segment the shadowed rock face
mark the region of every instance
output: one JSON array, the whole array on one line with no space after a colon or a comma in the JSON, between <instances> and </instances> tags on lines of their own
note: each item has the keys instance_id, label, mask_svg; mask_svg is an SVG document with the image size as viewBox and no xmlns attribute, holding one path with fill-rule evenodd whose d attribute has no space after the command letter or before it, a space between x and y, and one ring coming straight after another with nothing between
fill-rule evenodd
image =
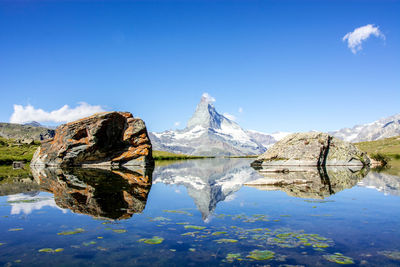
<instances>
[{"instance_id":1,"label":"shadowed rock face","mask_svg":"<svg viewBox=\"0 0 400 267\"><path fill-rule=\"evenodd\" d=\"M287 170L290 171L303 171L302 166L358 166L362 167L370 164L370 161L366 154L351 144L343 141L325 133L315 132L297 133L289 135L278 142L265 153L257 158L252 164L253 167L260 168L270 172Z\"/></svg>"},{"instance_id":2,"label":"shadowed rock face","mask_svg":"<svg viewBox=\"0 0 400 267\"><path fill-rule=\"evenodd\" d=\"M285 192L291 196L304 198L323 199L329 196L337 193L343 190L354 186L366 176L369 170L368 168L351 168L340 166L335 167L319 168L314 167L310 167L306 170L299 172L277 173L260 170L259 173L265 177L244 184L262 190L270 191L279 190Z\"/></svg>"},{"instance_id":3,"label":"shadowed rock face","mask_svg":"<svg viewBox=\"0 0 400 267\"><path fill-rule=\"evenodd\" d=\"M146 166L154 164L152 156L152 148L144 122L138 118L133 118L132 114L120 112L104 112L73 122L59 126L56 130L54 138L43 142L34 155L31 164L33 166L54 166L59 167L82 166Z\"/></svg>"},{"instance_id":4,"label":"shadowed rock face","mask_svg":"<svg viewBox=\"0 0 400 267\"><path fill-rule=\"evenodd\" d=\"M36 181L40 186L41 190L47 191L54 194L54 198L57 205L61 208L68 209L75 213L87 214L96 217L115 219L125 219L130 218L134 213L143 212L147 201L147 197L151 187L152 179L152 169L137 170L137 172L124 169L110 171L98 169L91 169L75 168L71 169L49 168L32 168L32 173Z\"/></svg>"}]
</instances>

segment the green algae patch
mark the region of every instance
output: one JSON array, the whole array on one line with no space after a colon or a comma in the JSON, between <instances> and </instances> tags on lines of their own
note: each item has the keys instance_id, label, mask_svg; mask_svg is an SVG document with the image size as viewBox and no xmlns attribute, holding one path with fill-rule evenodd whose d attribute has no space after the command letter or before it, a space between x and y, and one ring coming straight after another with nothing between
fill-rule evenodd
<instances>
[{"instance_id":1,"label":"green algae patch","mask_svg":"<svg viewBox=\"0 0 400 267\"><path fill-rule=\"evenodd\" d=\"M59 235L72 235L82 233L86 231L82 228L76 228L75 230L71 231L64 231L56 234Z\"/></svg>"},{"instance_id":2,"label":"green algae patch","mask_svg":"<svg viewBox=\"0 0 400 267\"><path fill-rule=\"evenodd\" d=\"M6 244L7 243L0 243L0 246L2 246Z\"/></svg>"},{"instance_id":3,"label":"green algae patch","mask_svg":"<svg viewBox=\"0 0 400 267\"><path fill-rule=\"evenodd\" d=\"M227 232L223 231L219 231L212 233L213 236L217 236L223 234L227 234Z\"/></svg>"},{"instance_id":4,"label":"green algae patch","mask_svg":"<svg viewBox=\"0 0 400 267\"><path fill-rule=\"evenodd\" d=\"M189 251L194 252L197 250L194 248L189 248Z\"/></svg>"},{"instance_id":5,"label":"green algae patch","mask_svg":"<svg viewBox=\"0 0 400 267\"><path fill-rule=\"evenodd\" d=\"M52 253L55 251L51 248L41 248L43 249L39 249L38 252L45 253Z\"/></svg>"},{"instance_id":6,"label":"green algae patch","mask_svg":"<svg viewBox=\"0 0 400 267\"><path fill-rule=\"evenodd\" d=\"M202 230L206 228L207 227L201 226L189 225L185 225L184 227L185 229L189 229Z\"/></svg>"},{"instance_id":7,"label":"green algae patch","mask_svg":"<svg viewBox=\"0 0 400 267\"><path fill-rule=\"evenodd\" d=\"M125 229L113 229L112 231L116 233L125 233L128 231Z\"/></svg>"},{"instance_id":8,"label":"green algae patch","mask_svg":"<svg viewBox=\"0 0 400 267\"><path fill-rule=\"evenodd\" d=\"M400 260L400 251L396 250L391 250L393 251L386 250L388 251L381 251L377 253L381 255L382 255L390 259L395 260Z\"/></svg>"},{"instance_id":9,"label":"green algae patch","mask_svg":"<svg viewBox=\"0 0 400 267\"><path fill-rule=\"evenodd\" d=\"M164 240L164 238L156 236L151 237L153 238L146 239L144 238L139 240L139 242L143 242L147 244L159 244L163 242Z\"/></svg>"},{"instance_id":10,"label":"green algae patch","mask_svg":"<svg viewBox=\"0 0 400 267\"><path fill-rule=\"evenodd\" d=\"M175 224L179 225L186 225L190 223L188 222L179 222Z\"/></svg>"},{"instance_id":11,"label":"green algae patch","mask_svg":"<svg viewBox=\"0 0 400 267\"><path fill-rule=\"evenodd\" d=\"M89 241L91 242L87 242L81 243L85 246L88 246L93 245L97 243L96 241Z\"/></svg>"},{"instance_id":12,"label":"green algae patch","mask_svg":"<svg viewBox=\"0 0 400 267\"><path fill-rule=\"evenodd\" d=\"M235 243L239 241L235 239L219 239L217 240L213 240L216 242L220 244L223 243Z\"/></svg>"},{"instance_id":13,"label":"green algae patch","mask_svg":"<svg viewBox=\"0 0 400 267\"><path fill-rule=\"evenodd\" d=\"M268 244L278 246L284 248L293 248L303 246L311 246L314 248L326 248L331 246L335 243L333 241L327 238L320 236L317 234L307 234L302 231L295 232L287 231L291 229L281 228L271 233L270 237L267 240ZM268 233L264 233L265 235Z\"/></svg>"},{"instance_id":14,"label":"green algae patch","mask_svg":"<svg viewBox=\"0 0 400 267\"><path fill-rule=\"evenodd\" d=\"M12 228L7 231L21 231L25 229L22 228Z\"/></svg>"},{"instance_id":15,"label":"green algae patch","mask_svg":"<svg viewBox=\"0 0 400 267\"><path fill-rule=\"evenodd\" d=\"M172 252L176 252L176 249L168 249Z\"/></svg>"},{"instance_id":16,"label":"green algae patch","mask_svg":"<svg viewBox=\"0 0 400 267\"><path fill-rule=\"evenodd\" d=\"M335 253L333 254L327 255L323 255L324 258L329 261L332 262L339 264L354 264L354 262L352 258L342 255L344 254L339 253Z\"/></svg>"},{"instance_id":17,"label":"green algae patch","mask_svg":"<svg viewBox=\"0 0 400 267\"><path fill-rule=\"evenodd\" d=\"M225 259L226 259L227 262L232 262L238 259L239 257L240 259L241 254L239 253L228 253Z\"/></svg>"},{"instance_id":18,"label":"green algae patch","mask_svg":"<svg viewBox=\"0 0 400 267\"><path fill-rule=\"evenodd\" d=\"M183 236L191 236L193 237L200 232L196 231L193 231L195 232L189 232L181 234Z\"/></svg>"},{"instance_id":19,"label":"green algae patch","mask_svg":"<svg viewBox=\"0 0 400 267\"><path fill-rule=\"evenodd\" d=\"M181 214L189 216L193 216L194 215L186 211L178 210L163 210L163 212L172 213Z\"/></svg>"},{"instance_id":20,"label":"green algae patch","mask_svg":"<svg viewBox=\"0 0 400 267\"><path fill-rule=\"evenodd\" d=\"M250 258L256 260L268 260L274 258L275 254L274 252L267 250L261 250L263 251L257 250L252 250L249 255L245 257Z\"/></svg>"},{"instance_id":21,"label":"green algae patch","mask_svg":"<svg viewBox=\"0 0 400 267\"><path fill-rule=\"evenodd\" d=\"M39 249L38 252L45 253L55 253L64 251L64 249L62 248L58 248L54 249L50 248L41 248L43 249Z\"/></svg>"},{"instance_id":22,"label":"green algae patch","mask_svg":"<svg viewBox=\"0 0 400 267\"><path fill-rule=\"evenodd\" d=\"M160 216L158 217L156 217L149 220L151 221L171 221L171 219Z\"/></svg>"}]
</instances>

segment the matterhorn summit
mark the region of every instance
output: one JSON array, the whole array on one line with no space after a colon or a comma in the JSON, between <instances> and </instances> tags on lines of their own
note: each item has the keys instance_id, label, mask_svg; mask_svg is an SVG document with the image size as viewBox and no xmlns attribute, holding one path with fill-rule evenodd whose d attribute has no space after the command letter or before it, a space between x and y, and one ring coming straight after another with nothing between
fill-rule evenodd
<instances>
[{"instance_id":1,"label":"matterhorn summit","mask_svg":"<svg viewBox=\"0 0 400 267\"><path fill-rule=\"evenodd\" d=\"M185 129L173 131L172 130L159 133L150 133L150 138L152 142L154 150L162 150L177 153L181 153L193 155L212 156L230 156L257 155L266 151L266 147L250 135L235 122L217 112L213 104L216 100L206 93L204 93L193 115L189 120Z\"/></svg>"}]
</instances>

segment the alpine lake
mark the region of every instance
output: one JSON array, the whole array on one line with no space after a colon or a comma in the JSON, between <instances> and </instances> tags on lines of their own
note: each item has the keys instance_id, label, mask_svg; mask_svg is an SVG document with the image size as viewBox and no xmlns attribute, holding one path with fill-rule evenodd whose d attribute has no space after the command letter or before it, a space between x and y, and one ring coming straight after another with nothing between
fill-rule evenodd
<instances>
[{"instance_id":1,"label":"alpine lake","mask_svg":"<svg viewBox=\"0 0 400 267\"><path fill-rule=\"evenodd\" d=\"M190 160L175 162L157 162L154 169L143 170L49 169L28 172L14 177L11 171L0 177L0 266L7 266L264 266L400 266L400 177L390 173L369 170L360 175L346 175L338 173L304 184L264 186L250 183L265 176L250 166L252 159L239 159L217 158Z\"/></svg>"}]
</instances>

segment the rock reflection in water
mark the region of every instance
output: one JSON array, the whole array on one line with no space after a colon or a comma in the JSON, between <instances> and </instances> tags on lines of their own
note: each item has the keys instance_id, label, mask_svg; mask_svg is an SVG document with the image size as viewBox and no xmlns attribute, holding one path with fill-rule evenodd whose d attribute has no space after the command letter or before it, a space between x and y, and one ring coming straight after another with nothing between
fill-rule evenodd
<instances>
[{"instance_id":1,"label":"rock reflection in water","mask_svg":"<svg viewBox=\"0 0 400 267\"><path fill-rule=\"evenodd\" d=\"M152 173L152 169L147 169L134 171L125 169L110 170L75 168L71 169L49 168L44 168L38 169L32 168L32 173L36 181L40 186L41 190L53 193L56 204L62 208L68 209L76 213L86 214L95 217L114 219L125 219L129 218L135 213L142 212L145 207L149 191L151 187Z\"/></svg>"},{"instance_id":2,"label":"rock reflection in water","mask_svg":"<svg viewBox=\"0 0 400 267\"><path fill-rule=\"evenodd\" d=\"M281 190L291 196L305 198L322 199L346 189L351 188L357 184L368 173L369 169L365 168L361 169L354 169L346 167L332 167L322 168L310 167L306 169L303 168L301 171L292 171L283 173L269 172L264 172L259 169L259 173L265 177L246 183L245 185L268 191Z\"/></svg>"}]
</instances>

